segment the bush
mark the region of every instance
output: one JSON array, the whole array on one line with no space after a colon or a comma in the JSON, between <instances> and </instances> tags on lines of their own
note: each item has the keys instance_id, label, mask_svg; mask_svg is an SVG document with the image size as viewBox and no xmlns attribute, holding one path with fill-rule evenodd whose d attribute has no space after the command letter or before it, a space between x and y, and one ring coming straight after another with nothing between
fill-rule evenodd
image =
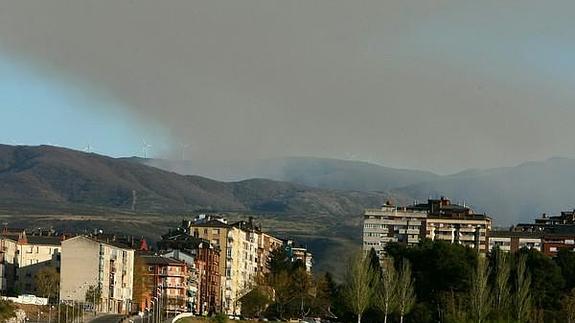
<instances>
[{"instance_id":1,"label":"bush","mask_svg":"<svg viewBox=\"0 0 575 323\"><path fill-rule=\"evenodd\" d=\"M15 316L15 312L16 308L13 303L8 301L0 300L0 321L4 322L11 318Z\"/></svg>"},{"instance_id":2,"label":"bush","mask_svg":"<svg viewBox=\"0 0 575 323\"><path fill-rule=\"evenodd\" d=\"M218 313L212 317L211 321L215 323L227 323L228 319L227 315L223 313Z\"/></svg>"}]
</instances>

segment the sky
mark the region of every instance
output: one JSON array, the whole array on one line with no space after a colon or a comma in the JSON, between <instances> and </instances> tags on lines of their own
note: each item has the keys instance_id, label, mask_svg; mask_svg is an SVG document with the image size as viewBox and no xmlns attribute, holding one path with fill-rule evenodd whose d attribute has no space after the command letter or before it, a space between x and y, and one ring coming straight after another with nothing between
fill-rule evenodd
<instances>
[{"instance_id":1,"label":"sky","mask_svg":"<svg viewBox=\"0 0 575 323\"><path fill-rule=\"evenodd\" d=\"M461 0L389 1L259 1L179 0L49 1L9 0L0 2L0 93L1 97L0 142L33 144L50 143L78 149L91 145L95 151L115 156L142 155L143 139L152 144L149 154L160 157L179 157L184 146L188 152L186 158L213 161L291 156L314 156L363 160L394 167L423 169L448 174L465 169L506 166L558 156L575 157L570 123L575 119L575 46L570 35L575 26L571 14L575 8L573 1L467 1Z\"/></svg>"}]
</instances>

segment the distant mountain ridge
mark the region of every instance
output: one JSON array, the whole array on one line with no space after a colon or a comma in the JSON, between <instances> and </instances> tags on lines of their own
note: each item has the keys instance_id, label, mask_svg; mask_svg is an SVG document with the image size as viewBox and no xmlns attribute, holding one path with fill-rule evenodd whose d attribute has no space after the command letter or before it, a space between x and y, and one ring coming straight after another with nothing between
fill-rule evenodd
<instances>
[{"instance_id":1,"label":"distant mountain ridge","mask_svg":"<svg viewBox=\"0 0 575 323\"><path fill-rule=\"evenodd\" d=\"M154 167L187 175L199 175L224 181L230 181L254 178L263 178L300 184L312 187L362 191L385 191L418 183L434 180L441 177L431 172L416 170L391 168L367 162L343 160L327 158L305 157L287 157L281 158L262 159L248 162L236 161L213 162L205 163L193 161L184 161L157 159L150 159L132 158L132 160Z\"/></svg>"},{"instance_id":2,"label":"distant mountain ridge","mask_svg":"<svg viewBox=\"0 0 575 323\"><path fill-rule=\"evenodd\" d=\"M73 210L89 211L102 209L127 212L172 213L192 212L198 210L316 214L343 216L360 214L364 205L379 205L385 198L385 194L379 193L351 192L312 188L303 185L264 179L253 179L230 183L221 182L198 176L186 176L137 163L129 159L119 159L62 148L47 146L32 147L0 145L0 210L14 208L21 210L49 212L69 212Z\"/></svg>"},{"instance_id":3,"label":"distant mountain ridge","mask_svg":"<svg viewBox=\"0 0 575 323\"><path fill-rule=\"evenodd\" d=\"M496 225L511 225L518 222L529 222L543 212L554 213L575 208L575 160L566 158L551 158L544 161L526 162L517 166L488 169L471 169L450 175L438 175L428 172L396 169L363 162L307 157L293 157L295 158L273 159L256 162L246 169L241 164L236 173L227 174L236 169L232 164L220 165L207 169L200 164L194 166L192 162L152 160L139 160L149 165L187 174L194 173L205 174L210 172L224 174L228 176L246 176L278 179L320 188L347 190L387 192L392 197L401 196L405 200L424 200L431 196L437 197L444 195L456 202L465 202L479 212L485 212L493 217Z\"/></svg>"}]
</instances>

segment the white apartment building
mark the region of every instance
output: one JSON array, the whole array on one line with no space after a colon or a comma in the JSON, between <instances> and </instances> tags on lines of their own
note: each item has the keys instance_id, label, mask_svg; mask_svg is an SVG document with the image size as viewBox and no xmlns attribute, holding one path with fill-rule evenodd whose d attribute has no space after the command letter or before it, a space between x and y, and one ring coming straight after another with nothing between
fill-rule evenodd
<instances>
[{"instance_id":1,"label":"white apartment building","mask_svg":"<svg viewBox=\"0 0 575 323\"><path fill-rule=\"evenodd\" d=\"M427 215L427 211L404 208L399 208L389 202L378 209L366 209L364 215L363 238L363 250L366 252L373 248L380 257L383 256L385 247L389 242L399 242L414 245L418 243L422 232L424 228Z\"/></svg>"},{"instance_id":2,"label":"white apartment building","mask_svg":"<svg viewBox=\"0 0 575 323\"><path fill-rule=\"evenodd\" d=\"M134 250L114 242L99 241L93 238L84 236L79 236L62 241L61 266L60 297L62 301L67 302L72 301L85 302L86 292L90 286L100 287L101 295L99 302L99 311L111 313L127 313L131 310L134 264Z\"/></svg>"},{"instance_id":3,"label":"white apartment building","mask_svg":"<svg viewBox=\"0 0 575 323\"><path fill-rule=\"evenodd\" d=\"M523 248L532 249L539 251L543 251L544 240L543 235L539 233L506 231L492 231L489 235L489 252L498 247L501 251L508 252L514 252Z\"/></svg>"},{"instance_id":4,"label":"white apartment building","mask_svg":"<svg viewBox=\"0 0 575 323\"><path fill-rule=\"evenodd\" d=\"M426 238L435 241L435 240L464 245L478 250L485 253L488 248L487 234L491 229L491 221L488 217L480 215L467 215L459 217L429 217L426 221Z\"/></svg>"},{"instance_id":5,"label":"white apartment building","mask_svg":"<svg viewBox=\"0 0 575 323\"><path fill-rule=\"evenodd\" d=\"M58 273L60 269L60 237L54 236L45 236L27 235L25 231L21 230L9 230L5 227L0 236L0 247L3 254L3 277L5 281L4 287L4 291L13 290L25 294L31 294L39 296L37 290L35 282L35 275L40 271L45 269L52 268Z\"/></svg>"},{"instance_id":6,"label":"white apartment building","mask_svg":"<svg viewBox=\"0 0 575 323\"><path fill-rule=\"evenodd\" d=\"M384 256L385 246L391 242L397 242L409 245L415 245L425 238L435 241L445 241L450 243L459 244L472 248L484 253L489 250L488 235L491 229L491 218L484 214L477 214L464 205L452 204L449 199L443 197L439 199L430 199L425 203L417 203L404 207L398 207L388 202L379 209L366 209L364 214L363 249L366 253L373 247L380 257Z\"/></svg>"}]
</instances>

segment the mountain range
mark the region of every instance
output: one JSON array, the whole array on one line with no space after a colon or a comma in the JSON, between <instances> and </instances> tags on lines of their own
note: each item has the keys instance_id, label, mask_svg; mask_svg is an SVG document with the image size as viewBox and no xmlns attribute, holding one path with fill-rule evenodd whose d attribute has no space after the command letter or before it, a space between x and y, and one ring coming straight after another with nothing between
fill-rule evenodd
<instances>
[{"instance_id":1,"label":"mountain range","mask_svg":"<svg viewBox=\"0 0 575 323\"><path fill-rule=\"evenodd\" d=\"M526 162L517 166L481 170L473 169L450 175L439 175L429 172L416 170L396 169L375 164L363 162L309 157L290 157L262 160L249 163L237 163L237 166L230 162L206 165L189 161L169 161L157 159L137 160L148 165L185 174L199 174L209 176L220 176L221 180L259 177L290 182L317 188L360 191L383 192L399 201L425 200L430 197L447 196L455 202L464 203L472 207L475 211L492 215L495 225L506 226L519 222L529 222L542 213L555 213L575 207L575 160L566 158L552 158L544 161Z\"/></svg>"},{"instance_id":2,"label":"mountain range","mask_svg":"<svg viewBox=\"0 0 575 323\"><path fill-rule=\"evenodd\" d=\"M130 159L120 159L51 146L41 146L37 147L0 145L0 208L8 209L14 205L25 205L29 211L56 212L71 209L82 209L87 212L94 210L113 210L122 212L176 214L203 211L276 213L344 216L361 213L363 206L378 206L387 197L382 193L343 191L308 187L300 184L263 179L251 179L235 182L221 182L198 176L182 175L137 163Z\"/></svg>"},{"instance_id":3,"label":"mountain range","mask_svg":"<svg viewBox=\"0 0 575 323\"><path fill-rule=\"evenodd\" d=\"M316 256L318 269L339 272L339 261L359 245L361 234L362 209L378 206L388 199L403 204L432 197L446 196L459 203L465 203L477 211L491 215L496 226L505 226L520 222L530 222L541 213L555 213L575 207L575 159L556 158L535 162L527 162L517 166L482 170L469 170L451 175L439 175L425 171L397 169L363 162L307 157L280 158L237 164L231 162L213 163L208 166L191 161L172 161L136 158L115 158L50 146L16 146L0 145L0 217L7 222L26 226L55 225L67 230L77 228L90 229L94 226L141 235L154 239L184 218L200 212L225 212L231 217L255 216L267 230L282 236L293 237L309 246Z\"/></svg>"}]
</instances>

